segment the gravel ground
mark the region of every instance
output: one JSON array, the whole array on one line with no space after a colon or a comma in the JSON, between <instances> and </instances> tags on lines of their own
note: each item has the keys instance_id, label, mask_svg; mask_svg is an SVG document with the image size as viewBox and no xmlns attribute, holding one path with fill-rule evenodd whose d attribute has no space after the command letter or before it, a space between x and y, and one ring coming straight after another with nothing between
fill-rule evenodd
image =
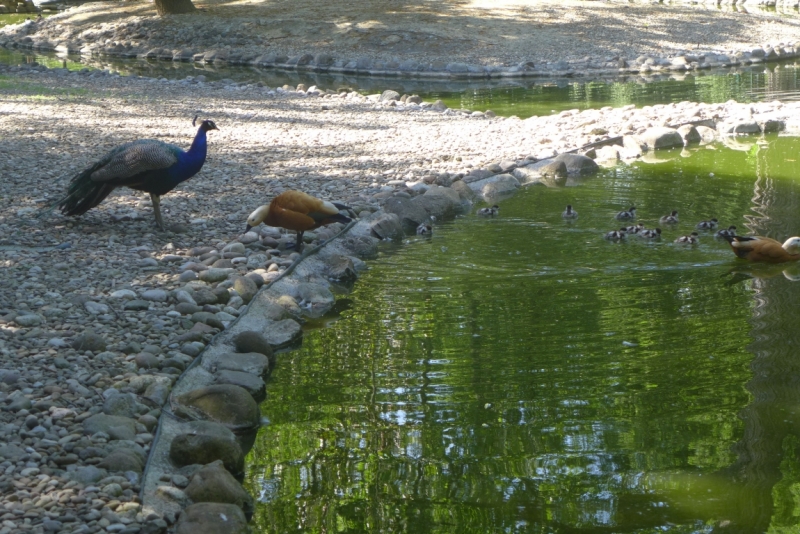
<instances>
[{"instance_id":1,"label":"gravel ground","mask_svg":"<svg viewBox=\"0 0 800 534\"><path fill-rule=\"evenodd\" d=\"M293 256L279 250L294 237L265 227L258 236L241 236L248 213L290 187L351 205L359 213L373 212L391 195L414 196L420 183L448 184L472 170L531 157L542 158L610 136L640 132L649 127L714 117L753 118L765 113L797 118L797 106L777 103L704 105L687 103L653 107L592 110L524 120L453 110L437 105L380 101L373 97L204 81L201 77L172 82L88 72L0 67L0 334L0 532L164 532L164 519L143 516L138 498L141 470L168 387L214 333L238 315L245 301L228 280L212 282L208 267L225 269L266 282L290 263ZM168 232L156 232L149 197L123 189L80 218L66 218L56 213L36 220L32 215L62 195L69 178L118 144L140 138L155 138L188 148L195 131L190 122L195 114L213 119L220 129L209 134L209 156L203 171L161 200ZM795 21L777 21L766 16L744 29L740 13L713 12L714 19L742 25L726 34L726 43L739 42L743 35L779 39ZM591 39L550 42L536 52L554 60L597 51ZM502 50L486 47L478 53L470 39L459 45L465 60L510 61L518 51L516 42ZM446 30L478 39L481 26ZM315 5L307 20L324 20L326 6ZM619 2L593 3L600 9L625 9ZM667 43L665 29L649 45ZM647 5L628 7L638 18ZM535 16L519 7L518 18ZM122 419L99 421L101 413ZM687 13L708 15L707 11L685 9ZM629 46L649 46L639 39ZM455 47L432 51L449 54ZM137 3L119 9L141 9ZM311 10L311 2L296 5Z\"/></svg>"}]
</instances>

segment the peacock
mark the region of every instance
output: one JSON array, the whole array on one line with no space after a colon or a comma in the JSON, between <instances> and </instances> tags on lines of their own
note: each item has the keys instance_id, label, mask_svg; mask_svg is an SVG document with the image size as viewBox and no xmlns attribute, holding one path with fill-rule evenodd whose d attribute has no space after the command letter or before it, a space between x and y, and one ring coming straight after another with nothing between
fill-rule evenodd
<instances>
[{"instance_id":1,"label":"peacock","mask_svg":"<svg viewBox=\"0 0 800 534\"><path fill-rule=\"evenodd\" d=\"M160 210L160 197L192 177L200 171L205 161L207 152L207 131L218 129L212 120L202 120L189 151L185 151L176 146L156 140L138 140L123 144L113 149L101 159L72 178L66 196L44 211L40 215L57 208L65 215L72 216L84 214L90 209L98 205L117 187L126 187L150 193L157 225L163 232L164 226Z\"/></svg>"}]
</instances>

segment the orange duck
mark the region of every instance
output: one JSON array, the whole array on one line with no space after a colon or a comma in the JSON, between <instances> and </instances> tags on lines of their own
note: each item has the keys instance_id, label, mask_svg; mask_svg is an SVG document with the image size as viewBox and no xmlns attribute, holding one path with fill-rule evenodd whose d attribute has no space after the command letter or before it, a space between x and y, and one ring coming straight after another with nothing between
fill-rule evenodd
<instances>
[{"instance_id":1,"label":"orange duck","mask_svg":"<svg viewBox=\"0 0 800 534\"><path fill-rule=\"evenodd\" d=\"M770 238L758 236L723 236L729 243L737 257L754 262L781 263L800 260L800 237L792 237L788 239L782 244L780 242Z\"/></svg>"},{"instance_id":2,"label":"orange duck","mask_svg":"<svg viewBox=\"0 0 800 534\"><path fill-rule=\"evenodd\" d=\"M346 205L321 200L300 191L290 190L275 197L269 205L260 206L247 219L246 231L262 223L273 226L296 231L297 235L295 246L298 251L303 247L303 233L321 226L338 222L347 223L352 220L338 212L342 210L352 210Z\"/></svg>"}]
</instances>

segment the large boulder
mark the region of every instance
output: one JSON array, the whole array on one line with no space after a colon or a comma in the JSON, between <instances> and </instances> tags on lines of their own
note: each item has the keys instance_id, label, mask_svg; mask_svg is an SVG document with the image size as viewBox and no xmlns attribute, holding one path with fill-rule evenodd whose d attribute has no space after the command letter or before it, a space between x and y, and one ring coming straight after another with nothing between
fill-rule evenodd
<instances>
[{"instance_id":1,"label":"large boulder","mask_svg":"<svg viewBox=\"0 0 800 534\"><path fill-rule=\"evenodd\" d=\"M677 129L678 133L682 136L685 145L695 144L702 141L702 137L695 126L690 124L686 124L681 126Z\"/></svg>"},{"instance_id":2,"label":"large boulder","mask_svg":"<svg viewBox=\"0 0 800 534\"><path fill-rule=\"evenodd\" d=\"M250 529L245 515L241 508L233 504L221 503L197 503L184 509L175 527L175 534L250 534Z\"/></svg>"},{"instance_id":3,"label":"large boulder","mask_svg":"<svg viewBox=\"0 0 800 534\"><path fill-rule=\"evenodd\" d=\"M552 161L557 162L564 162L568 175L579 175L583 176L596 173L599 169L599 167L595 161L587 156L576 154L560 154Z\"/></svg>"},{"instance_id":4,"label":"large boulder","mask_svg":"<svg viewBox=\"0 0 800 534\"><path fill-rule=\"evenodd\" d=\"M263 335L255 331L249 330L241 332L234 337L233 342L237 352L242 353L257 353L265 355L272 364L274 361L274 353L271 346Z\"/></svg>"},{"instance_id":5,"label":"large boulder","mask_svg":"<svg viewBox=\"0 0 800 534\"><path fill-rule=\"evenodd\" d=\"M248 391L258 403L266 397L265 384L264 380L258 376L249 373L238 371L224 370L215 374L214 381L217 384L229 384L241 387Z\"/></svg>"},{"instance_id":6,"label":"large boulder","mask_svg":"<svg viewBox=\"0 0 800 534\"><path fill-rule=\"evenodd\" d=\"M253 498L224 467L222 461L216 461L205 466L196 473L184 491L195 503L207 502L212 503L227 503L236 505L248 515L253 513Z\"/></svg>"},{"instance_id":7,"label":"large boulder","mask_svg":"<svg viewBox=\"0 0 800 534\"><path fill-rule=\"evenodd\" d=\"M399 216L394 213L388 213L384 212L375 217L370 223L371 234L375 237L382 240L393 239L401 239L403 236L403 228Z\"/></svg>"},{"instance_id":8,"label":"large boulder","mask_svg":"<svg viewBox=\"0 0 800 534\"><path fill-rule=\"evenodd\" d=\"M258 426L260 422L260 410L252 396L243 388L232 385L221 384L203 387L187 392L175 398L175 413L179 416L194 420L208 420L220 423L232 430L245 430L252 429Z\"/></svg>"},{"instance_id":9,"label":"large boulder","mask_svg":"<svg viewBox=\"0 0 800 534\"><path fill-rule=\"evenodd\" d=\"M181 467L196 464L202 465L220 461L229 472L238 474L243 471L245 454L233 432L221 424L207 421L194 421L183 425L170 444L169 456L174 465Z\"/></svg>"},{"instance_id":10,"label":"large boulder","mask_svg":"<svg viewBox=\"0 0 800 534\"><path fill-rule=\"evenodd\" d=\"M119 448L114 450L99 462L98 467L105 469L110 472L125 472L130 471L141 474L145 465L145 459L139 451L129 448Z\"/></svg>"},{"instance_id":11,"label":"large boulder","mask_svg":"<svg viewBox=\"0 0 800 534\"><path fill-rule=\"evenodd\" d=\"M666 149L680 147L684 147L684 140L680 133L674 129L666 127L652 127L637 135L638 139L650 150Z\"/></svg>"},{"instance_id":12,"label":"large boulder","mask_svg":"<svg viewBox=\"0 0 800 534\"><path fill-rule=\"evenodd\" d=\"M402 197L391 197L384 203L383 208L385 212L395 214L399 219L405 230L413 231L420 224L429 220L429 214L422 205L415 203L410 199Z\"/></svg>"}]
</instances>

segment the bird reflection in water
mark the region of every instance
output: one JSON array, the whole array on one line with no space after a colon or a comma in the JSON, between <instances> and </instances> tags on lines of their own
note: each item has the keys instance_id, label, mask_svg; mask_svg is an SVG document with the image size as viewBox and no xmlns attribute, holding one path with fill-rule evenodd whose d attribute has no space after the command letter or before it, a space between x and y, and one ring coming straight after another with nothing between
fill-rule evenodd
<instances>
[{"instance_id":1,"label":"bird reflection in water","mask_svg":"<svg viewBox=\"0 0 800 534\"><path fill-rule=\"evenodd\" d=\"M754 264L737 265L722 276L731 277L726 283L729 285L734 285L746 280L759 279L767 279L782 275L788 280L792 282L796 282L800 281L800 265L795 263L787 266L786 264Z\"/></svg>"}]
</instances>

